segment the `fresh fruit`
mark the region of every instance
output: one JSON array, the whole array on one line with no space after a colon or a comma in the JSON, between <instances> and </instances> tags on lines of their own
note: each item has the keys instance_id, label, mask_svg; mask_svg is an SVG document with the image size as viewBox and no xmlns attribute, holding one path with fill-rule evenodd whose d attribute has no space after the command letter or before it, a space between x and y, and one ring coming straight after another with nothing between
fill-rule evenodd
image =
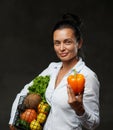
<instances>
[{"instance_id":1,"label":"fresh fruit","mask_svg":"<svg viewBox=\"0 0 113 130\"><path fill-rule=\"evenodd\" d=\"M47 114L49 113L50 108L49 104L45 103L42 101L38 106L38 113L42 113Z\"/></svg>"},{"instance_id":2,"label":"fresh fruit","mask_svg":"<svg viewBox=\"0 0 113 130\"><path fill-rule=\"evenodd\" d=\"M33 130L42 130L42 126L40 124L38 120L33 120L30 124L30 129Z\"/></svg>"},{"instance_id":3,"label":"fresh fruit","mask_svg":"<svg viewBox=\"0 0 113 130\"><path fill-rule=\"evenodd\" d=\"M47 115L43 113L39 113L37 117L37 119L41 124L45 122L46 120Z\"/></svg>"},{"instance_id":4,"label":"fresh fruit","mask_svg":"<svg viewBox=\"0 0 113 130\"><path fill-rule=\"evenodd\" d=\"M37 109L37 107L41 101L41 96L39 94L33 93L29 93L31 94L28 94L25 98L23 102L23 104L26 109L30 108L33 109Z\"/></svg>"}]
</instances>

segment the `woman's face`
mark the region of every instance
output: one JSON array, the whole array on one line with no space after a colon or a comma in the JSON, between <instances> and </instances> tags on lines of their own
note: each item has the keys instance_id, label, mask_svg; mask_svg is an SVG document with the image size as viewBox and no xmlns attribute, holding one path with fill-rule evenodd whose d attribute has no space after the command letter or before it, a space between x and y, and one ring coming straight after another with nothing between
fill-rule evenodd
<instances>
[{"instance_id":1,"label":"woman's face","mask_svg":"<svg viewBox=\"0 0 113 130\"><path fill-rule=\"evenodd\" d=\"M74 31L70 28L62 28L64 29L59 29L54 32L53 35L54 49L59 59L64 62L67 61L69 61L73 59L76 59L77 57L78 50L81 46L81 44L79 44L76 40L76 36L75 38Z\"/></svg>"}]
</instances>

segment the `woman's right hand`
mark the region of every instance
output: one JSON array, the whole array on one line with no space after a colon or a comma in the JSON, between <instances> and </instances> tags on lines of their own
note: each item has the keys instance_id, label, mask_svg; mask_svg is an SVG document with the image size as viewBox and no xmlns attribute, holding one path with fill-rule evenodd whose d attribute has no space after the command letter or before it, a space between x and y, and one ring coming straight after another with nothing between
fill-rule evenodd
<instances>
[{"instance_id":1,"label":"woman's right hand","mask_svg":"<svg viewBox=\"0 0 113 130\"><path fill-rule=\"evenodd\" d=\"M17 130L13 125L9 125L10 130Z\"/></svg>"},{"instance_id":2,"label":"woman's right hand","mask_svg":"<svg viewBox=\"0 0 113 130\"><path fill-rule=\"evenodd\" d=\"M75 111L78 116L82 116L83 115L85 111L83 105L83 93L79 94L76 96L74 92L70 86L68 84L67 88L68 96L68 102L70 105Z\"/></svg>"}]
</instances>

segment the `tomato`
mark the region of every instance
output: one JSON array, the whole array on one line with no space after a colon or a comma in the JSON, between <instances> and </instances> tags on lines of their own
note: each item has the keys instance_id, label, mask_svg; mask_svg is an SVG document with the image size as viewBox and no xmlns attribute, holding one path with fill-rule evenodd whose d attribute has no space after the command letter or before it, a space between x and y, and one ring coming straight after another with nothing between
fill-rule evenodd
<instances>
[{"instance_id":1,"label":"tomato","mask_svg":"<svg viewBox=\"0 0 113 130\"><path fill-rule=\"evenodd\" d=\"M23 121L24 120L29 123L33 120L37 118L37 114L35 110L33 109L26 109L25 112L24 111L21 115L20 113L20 117Z\"/></svg>"},{"instance_id":2,"label":"tomato","mask_svg":"<svg viewBox=\"0 0 113 130\"><path fill-rule=\"evenodd\" d=\"M85 81L84 75L80 74L75 74L73 75L69 75L67 79L68 83L73 90L75 94L76 95L83 92L84 91L84 87Z\"/></svg>"}]
</instances>

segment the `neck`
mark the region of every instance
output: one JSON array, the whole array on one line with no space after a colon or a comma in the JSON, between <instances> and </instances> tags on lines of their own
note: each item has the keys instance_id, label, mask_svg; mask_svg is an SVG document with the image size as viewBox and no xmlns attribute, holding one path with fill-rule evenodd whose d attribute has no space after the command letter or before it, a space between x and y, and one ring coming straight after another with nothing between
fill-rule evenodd
<instances>
[{"instance_id":1,"label":"neck","mask_svg":"<svg viewBox=\"0 0 113 130\"><path fill-rule=\"evenodd\" d=\"M78 57L77 59L75 58L74 58L72 59L71 60L67 62L68 61L63 61L62 64L63 62L62 67L62 69L65 70L69 70L74 67L74 66L78 61Z\"/></svg>"}]
</instances>

